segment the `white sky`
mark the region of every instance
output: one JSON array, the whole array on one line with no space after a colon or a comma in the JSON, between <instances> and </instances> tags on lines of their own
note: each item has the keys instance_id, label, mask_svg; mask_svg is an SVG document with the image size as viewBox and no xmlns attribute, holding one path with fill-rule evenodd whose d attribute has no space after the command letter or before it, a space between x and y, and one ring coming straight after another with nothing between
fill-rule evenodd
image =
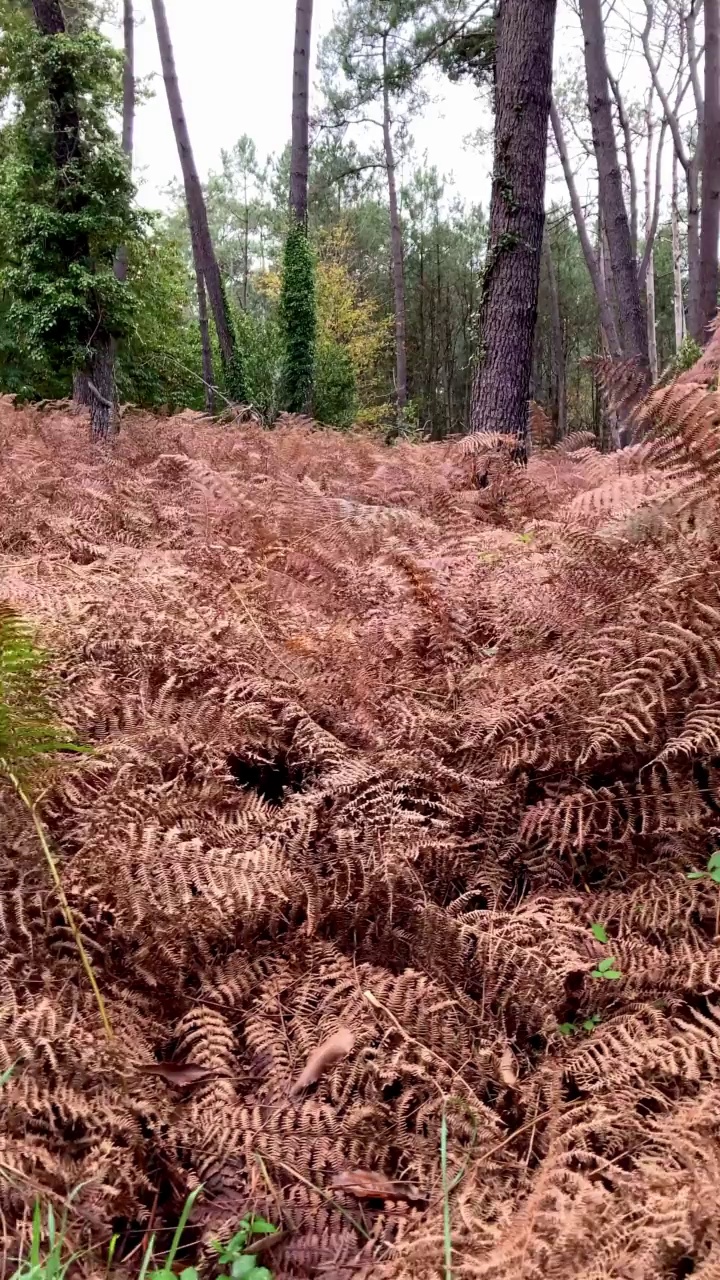
<instances>
[{"instance_id":1,"label":"white sky","mask_svg":"<svg viewBox=\"0 0 720 1280\"><path fill-rule=\"evenodd\" d=\"M254 139L260 156L281 150L290 137L292 68L295 0L165 0L184 104L200 176L220 166L220 150L231 146L245 132ZM459 192L469 200L487 200L490 158L464 149L463 138L488 121L472 84L448 85L438 80L441 101L429 107L413 129L418 156L427 151L429 164L436 164L441 173L454 174ZM153 99L138 106L135 136L135 156L141 201L151 205L163 205L162 192L171 179L181 176L163 86L150 0L136 0L136 76L152 75ZM330 29L335 0L314 0L313 43Z\"/></svg>"},{"instance_id":2,"label":"white sky","mask_svg":"<svg viewBox=\"0 0 720 1280\"><path fill-rule=\"evenodd\" d=\"M220 165L220 149L231 147L244 132L254 138L260 159L283 148L290 134L295 0L165 0L182 93L198 168L202 177ZM466 146L467 136L491 124L488 112L471 83L453 85L437 77L435 100L412 125L417 157L436 165L441 175L454 177L456 190L465 200L489 203L491 147L481 153ZM152 98L138 106L135 136L136 175L143 204L160 207L166 203L162 192L180 172L161 74L150 0L136 0L136 73L139 78L151 76ZM555 42L555 72L560 78L582 61L582 36L569 0L560 0ZM330 29L336 0L314 0L313 45ZM567 200L559 165L551 155L548 170L548 200ZM628 79L642 81L645 68L636 61ZM615 63L613 40L609 38L609 54ZM581 194L590 175L579 179ZM118 27L114 36L119 44L122 35Z\"/></svg>"}]
</instances>

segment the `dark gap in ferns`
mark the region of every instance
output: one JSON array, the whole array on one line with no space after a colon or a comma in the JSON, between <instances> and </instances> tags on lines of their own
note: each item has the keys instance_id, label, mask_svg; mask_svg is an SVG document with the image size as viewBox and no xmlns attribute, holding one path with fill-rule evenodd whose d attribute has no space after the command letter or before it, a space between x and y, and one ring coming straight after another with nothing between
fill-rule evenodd
<instances>
[{"instance_id":1,"label":"dark gap in ferns","mask_svg":"<svg viewBox=\"0 0 720 1280\"><path fill-rule=\"evenodd\" d=\"M289 765L286 751L280 751L274 758L266 760L233 754L229 756L227 761L230 772L237 785L247 790L252 790L269 803L278 807L282 805L288 792L301 792L308 778L308 771L299 765Z\"/></svg>"},{"instance_id":2,"label":"dark gap in ferns","mask_svg":"<svg viewBox=\"0 0 720 1280\"><path fill-rule=\"evenodd\" d=\"M673 1280L683 1280L694 1273L696 1268L695 1259L688 1256L684 1256L678 1260L673 1273Z\"/></svg>"}]
</instances>

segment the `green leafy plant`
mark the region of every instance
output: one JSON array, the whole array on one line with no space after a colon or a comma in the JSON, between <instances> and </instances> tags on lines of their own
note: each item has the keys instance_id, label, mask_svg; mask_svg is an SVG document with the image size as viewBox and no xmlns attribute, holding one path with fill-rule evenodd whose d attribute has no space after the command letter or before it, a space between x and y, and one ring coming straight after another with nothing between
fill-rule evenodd
<instances>
[{"instance_id":1,"label":"green leafy plant","mask_svg":"<svg viewBox=\"0 0 720 1280\"><path fill-rule=\"evenodd\" d=\"M604 944L609 942L608 936L604 926L600 923L593 923L591 926L591 931L596 940Z\"/></svg>"},{"instance_id":2,"label":"green leafy plant","mask_svg":"<svg viewBox=\"0 0 720 1280\"><path fill-rule=\"evenodd\" d=\"M589 1033L595 1030L601 1021L601 1014L595 1013L577 1022L565 1022L558 1025L557 1029L560 1034L564 1036L570 1036L578 1034L582 1031Z\"/></svg>"},{"instance_id":3,"label":"green leafy plant","mask_svg":"<svg viewBox=\"0 0 720 1280\"><path fill-rule=\"evenodd\" d=\"M246 1252L252 1241L253 1236L274 1235L278 1228L261 1217L250 1216L241 1220L238 1230L226 1244L217 1243L213 1246L218 1253L221 1265L230 1269L228 1273L232 1280L272 1280L272 1273L267 1267L258 1265L256 1254Z\"/></svg>"},{"instance_id":4,"label":"green leafy plant","mask_svg":"<svg viewBox=\"0 0 720 1280\"><path fill-rule=\"evenodd\" d=\"M591 976L596 979L615 980L622 978L622 972L616 966L616 962L614 957L607 957L600 960L596 968L591 972Z\"/></svg>"},{"instance_id":5,"label":"green leafy plant","mask_svg":"<svg viewBox=\"0 0 720 1280\"><path fill-rule=\"evenodd\" d=\"M688 880L696 880L709 879L714 883L720 885L720 850L716 850L710 855L705 870L695 870L687 873Z\"/></svg>"},{"instance_id":6,"label":"green leafy plant","mask_svg":"<svg viewBox=\"0 0 720 1280\"><path fill-rule=\"evenodd\" d=\"M56 1220L52 1205L48 1205L44 1223L40 1201L36 1200L33 1213L31 1236L27 1255L19 1259L18 1266L9 1280L63 1280L80 1256L78 1252L67 1254L66 1241L67 1221L66 1212L59 1224Z\"/></svg>"}]
</instances>

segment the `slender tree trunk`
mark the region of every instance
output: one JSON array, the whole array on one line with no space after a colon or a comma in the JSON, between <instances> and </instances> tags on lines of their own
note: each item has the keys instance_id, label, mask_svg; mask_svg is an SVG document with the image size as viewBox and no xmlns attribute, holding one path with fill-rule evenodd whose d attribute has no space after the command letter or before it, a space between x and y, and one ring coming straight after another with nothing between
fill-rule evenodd
<instances>
[{"instance_id":1,"label":"slender tree trunk","mask_svg":"<svg viewBox=\"0 0 720 1280\"><path fill-rule=\"evenodd\" d=\"M296 17L293 72L291 165L290 186L290 209L295 222L303 227L307 227L309 151L309 80L311 41L311 31L313 4L312 0L296 0Z\"/></svg>"},{"instance_id":2,"label":"slender tree trunk","mask_svg":"<svg viewBox=\"0 0 720 1280\"><path fill-rule=\"evenodd\" d=\"M675 345L676 353L680 348L685 337L685 316L683 300L682 271L682 258L679 223L678 194L678 155L674 151L673 156L672 176L671 217L672 251Z\"/></svg>"},{"instance_id":3,"label":"slender tree trunk","mask_svg":"<svg viewBox=\"0 0 720 1280\"><path fill-rule=\"evenodd\" d=\"M654 253L650 246L645 275L646 310L649 366L652 382L656 381L658 376L658 363L656 333L655 284L654 267ZM653 215L652 180L652 149L655 126L652 111L652 89L648 97L646 111L646 144L645 183L644 191L645 199L645 237L647 244L651 243Z\"/></svg>"},{"instance_id":4,"label":"slender tree trunk","mask_svg":"<svg viewBox=\"0 0 720 1280\"><path fill-rule=\"evenodd\" d=\"M127 159L130 170L132 170L135 108L136 99L134 63L134 23L133 0L123 0L124 63L123 68L123 105L122 128L122 148ZM127 246L121 245L117 250L114 267L116 277L121 283L127 279L128 267Z\"/></svg>"},{"instance_id":5,"label":"slender tree trunk","mask_svg":"<svg viewBox=\"0 0 720 1280\"><path fill-rule=\"evenodd\" d=\"M704 136L702 182L702 206L700 244L700 323L703 344L711 337L711 326L717 311L718 277L718 240L720 233L720 0L704 0L705 35L704 88Z\"/></svg>"},{"instance_id":6,"label":"slender tree trunk","mask_svg":"<svg viewBox=\"0 0 720 1280\"><path fill-rule=\"evenodd\" d=\"M526 457L528 444L528 404L544 221L544 199L548 121L551 103L552 57L556 0L504 0L499 11L497 37L493 179L488 250L482 275L479 323L480 341L471 412L472 431L495 430L516 436L518 457Z\"/></svg>"},{"instance_id":7,"label":"slender tree trunk","mask_svg":"<svg viewBox=\"0 0 720 1280\"><path fill-rule=\"evenodd\" d=\"M196 242L199 259L215 323L223 363L227 369L232 369L237 359L236 341L209 227L206 205L195 162L182 102L164 0L152 0L152 4L167 98L183 176L189 223Z\"/></svg>"},{"instance_id":8,"label":"slender tree trunk","mask_svg":"<svg viewBox=\"0 0 720 1280\"><path fill-rule=\"evenodd\" d=\"M551 118L556 144L567 186L578 234L587 268L591 278L598 305L602 329L611 355L620 356L621 350L615 319L588 232L586 222L569 159L559 114L554 99L551 104Z\"/></svg>"},{"instance_id":9,"label":"slender tree trunk","mask_svg":"<svg viewBox=\"0 0 720 1280\"><path fill-rule=\"evenodd\" d=\"M630 228L623 194L622 175L618 158L608 87L608 77L601 6L601 0L580 0L580 13L583 32L589 108L600 186L600 199L608 242L614 282L618 297L620 334L624 356L637 358L647 365L647 333L639 289Z\"/></svg>"},{"instance_id":10,"label":"slender tree trunk","mask_svg":"<svg viewBox=\"0 0 720 1280\"><path fill-rule=\"evenodd\" d=\"M215 383L205 282L203 273L201 256L193 226L190 223L190 235L195 275L198 306L198 316L201 346L205 406L206 412L213 413L215 408Z\"/></svg>"},{"instance_id":11,"label":"slender tree trunk","mask_svg":"<svg viewBox=\"0 0 720 1280\"><path fill-rule=\"evenodd\" d=\"M561 440L566 434L567 403L565 357L557 275L552 248L546 233L543 238L543 255L547 276L551 326L551 349L554 389L554 399L556 407L556 439Z\"/></svg>"},{"instance_id":12,"label":"slender tree trunk","mask_svg":"<svg viewBox=\"0 0 720 1280\"><path fill-rule=\"evenodd\" d=\"M699 186L700 166L700 158L696 150L687 173L687 245L688 267L688 329L691 335L696 341L700 341L702 336L701 303L700 209L700 190Z\"/></svg>"},{"instance_id":13,"label":"slender tree trunk","mask_svg":"<svg viewBox=\"0 0 720 1280\"><path fill-rule=\"evenodd\" d=\"M392 145L389 88L387 81L386 45L384 41L383 49L383 136L390 211L392 268L394 303L396 369L395 373L397 406L399 411L405 407L407 400L406 308L405 295L403 239L397 197L395 159Z\"/></svg>"},{"instance_id":14,"label":"slender tree trunk","mask_svg":"<svg viewBox=\"0 0 720 1280\"><path fill-rule=\"evenodd\" d=\"M638 228L639 224L638 207L638 188L633 149L631 127L618 82L608 71L608 81L616 103L619 121L622 132L628 178L630 206L630 232L633 258L637 260L638 248Z\"/></svg>"}]
</instances>

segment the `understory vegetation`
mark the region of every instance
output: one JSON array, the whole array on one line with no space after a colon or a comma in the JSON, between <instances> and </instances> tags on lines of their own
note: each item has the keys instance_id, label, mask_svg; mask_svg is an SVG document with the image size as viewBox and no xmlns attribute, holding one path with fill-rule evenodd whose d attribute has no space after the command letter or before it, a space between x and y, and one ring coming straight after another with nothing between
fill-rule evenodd
<instances>
[{"instance_id":1,"label":"understory vegetation","mask_svg":"<svg viewBox=\"0 0 720 1280\"><path fill-rule=\"evenodd\" d=\"M75 1274L137 1276L150 1241L160 1268L187 1198L200 1186L176 1262L210 1276L241 1262L254 1214L276 1238L261 1263L277 1277L448 1277L670 1280L720 1275L720 1231L718 762L720 758L720 400L700 365L635 407L646 441L604 456L580 433L516 466L511 439L485 434L433 445L384 445L289 418L274 431L221 428L189 410L167 420L129 411L113 451L93 448L71 414L0 403L0 568L4 592L51 652L48 716L83 753L59 756L27 785L106 1008L109 1036L25 804L7 781L0 784L0 1206L8 1272L52 1208ZM627 412L632 376L607 364L600 373Z\"/></svg>"}]
</instances>

